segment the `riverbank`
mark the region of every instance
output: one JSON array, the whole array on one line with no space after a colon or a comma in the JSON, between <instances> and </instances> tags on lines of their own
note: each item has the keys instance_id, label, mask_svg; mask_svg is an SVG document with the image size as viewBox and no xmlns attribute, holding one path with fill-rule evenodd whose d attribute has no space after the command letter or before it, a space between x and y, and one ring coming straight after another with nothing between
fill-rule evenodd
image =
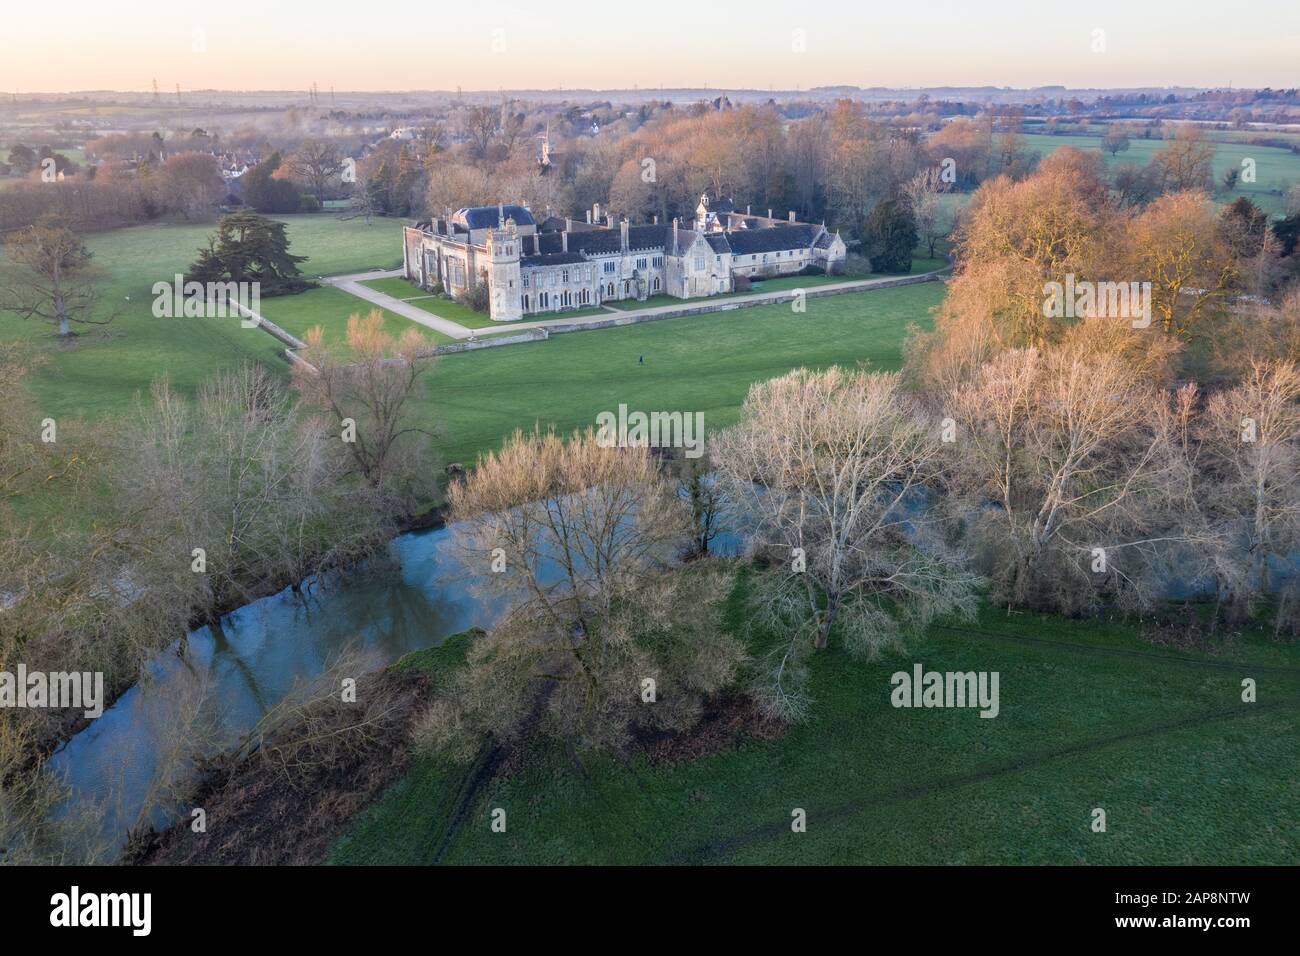
<instances>
[{"instance_id":1,"label":"riverbank","mask_svg":"<svg viewBox=\"0 0 1300 956\"><path fill-rule=\"evenodd\" d=\"M645 742L623 755L573 753L559 744L533 740L512 754L483 755L470 765L453 766L410 748L409 725L397 720L359 765L289 781L273 764L249 762L198 798L208 815L208 834L191 836L187 819L174 824L139 862L328 862L338 864L785 863L1278 864L1292 862L1300 837L1300 740L1293 730L1300 711L1300 645L1272 640L1260 630L1221 635L1214 643L1170 647L1126 623L1066 619L985 608L976 627L934 627L902 653L862 662L833 647L811 661L813 716L810 723L766 730L734 698L688 740ZM997 671L1001 676L1001 710L994 720L964 709L896 709L890 704L891 675L916 663L935 671ZM404 671L422 671L430 681L394 684L426 699L463 654L470 637L461 633L437 648L407 656L377 679L379 687ZM729 604L726 626L762 654L769 640L746 627L743 577ZM1093 833L1090 813L1098 805L1108 811L1109 833ZM1243 674L1259 682L1259 704L1241 700ZM506 832L490 828L494 810L506 811ZM806 833L790 829L795 810L806 813Z\"/></svg>"},{"instance_id":2,"label":"riverbank","mask_svg":"<svg viewBox=\"0 0 1300 956\"><path fill-rule=\"evenodd\" d=\"M1275 642L1259 631L1222 636L1212 649L1173 649L1148 642L1135 626L1105 621L1085 622L986 607L976 628L933 628L906 651L871 662L854 659L834 645L811 661L812 720L769 738L751 734L729 747L664 764L648 756L582 755L580 768L560 746L534 749L527 762L494 776L462 812L464 823L449 834L436 797L447 784L436 763L420 759L329 850L331 863L479 865L725 863L834 864L1289 864L1300 844L1300 738L1293 732L1300 713L1300 644ZM941 672L995 671L1001 674L1001 712L992 720L964 708L897 709L891 705L891 675L917 664ZM1242 675L1252 675L1271 695L1252 705L1242 701ZM1096 834L1090 826L1097 806L1108 813L1108 832ZM740 605L734 603L728 628L746 634ZM490 827L494 810L504 810L509 825L503 834ZM806 814L806 832L791 829L798 809Z\"/></svg>"},{"instance_id":3,"label":"riverbank","mask_svg":"<svg viewBox=\"0 0 1300 956\"><path fill-rule=\"evenodd\" d=\"M282 715L250 745L224 752L207 762L191 802L204 813L203 829L196 832L193 813L161 831L138 835L127 847L120 862L141 865L222 864L274 865L318 863L354 816L406 772L414 757L409 744L411 730L440 680L461 660L475 631L454 635L439 646L407 655L395 664L357 680L355 704L344 703L334 694L310 700Z\"/></svg>"},{"instance_id":4,"label":"riverbank","mask_svg":"<svg viewBox=\"0 0 1300 956\"><path fill-rule=\"evenodd\" d=\"M187 624L190 632L219 621L227 616L260 600L274 596L288 589L300 590L306 581L287 575L281 575L254 582L237 598L231 598L194 613ZM51 718L41 726L41 735L33 741L32 760L45 760L92 724L92 719L85 716L81 708L50 713ZM404 516L395 522L392 535L361 560L371 560L402 534L439 529L446 526L447 511L444 501L417 515ZM111 708L126 693L138 684L140 677L137 673L127 679L106 684L103 705L105 709ZM322 575L347 571L345 567L320 567L308 580Z\"/></svg>"}]
</instances>

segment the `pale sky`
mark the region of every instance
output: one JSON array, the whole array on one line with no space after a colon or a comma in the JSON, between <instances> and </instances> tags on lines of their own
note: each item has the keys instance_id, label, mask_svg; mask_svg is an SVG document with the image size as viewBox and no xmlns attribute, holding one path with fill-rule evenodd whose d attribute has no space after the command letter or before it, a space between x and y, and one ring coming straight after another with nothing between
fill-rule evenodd
<instances>
[{"instance_id":1,"label":"pale sky","mask_svg":"<svg viewBox=\"0 0 1300 956\"><path fill-rule=\"evenodd\" d=\"M714 2L710 0L551 0L502 3L495 0L317 0L311 3L238 0L65 0L8 4L0 16L0 91L148 90L155 77L162 89L305 89L312 83L341 90L677 87L803 88L836 84L891 87L957 85L1112 87L1151 85L1288 87L1300 85L1300 0L1100 0L1070 4L1054 0L858 0Z\"/></svg>"}]
</instances>

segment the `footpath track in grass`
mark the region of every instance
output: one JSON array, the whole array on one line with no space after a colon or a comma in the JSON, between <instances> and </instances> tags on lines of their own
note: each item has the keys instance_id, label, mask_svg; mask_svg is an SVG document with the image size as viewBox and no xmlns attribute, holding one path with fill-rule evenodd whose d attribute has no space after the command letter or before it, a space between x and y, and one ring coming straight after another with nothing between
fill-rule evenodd
<instances>
[{"instance_id":1,"label":"footpath track in grass","mask_svg":"<svg viewBox=\"0 0 1300 956\"><path fill-rule=\"evenodd\" d=\"M1300 706L1300 697L1263 704L1254 704L1222 709L1202 716L1183 718L1132 731L1102 737L1033 753L1002 765L901 788L877 797L854 801L817 811L817 822L824 823L849 818L871 811L1015 774L1065 759L1097 751L1124 743L1158 737L1219 722L1255 718L1279 712L1294 711ZM714 861L746 846L786 835L790 830L789 821L781 821L740 833L728 840L698 846L667 862L674 863L699 864Z\"/></svg>"},{"instance_id":2,"label":"footpath track in grass","mask_svg":"<svg viewBox=\"0 0 1300 956\"><path fill-rule=\"evenodd\" d=\"M1014 641L1027 644L1066 648L1087 654L1111 655L1157 661L1163 663L1216 668L1246 672L1257 672L1289 675L1300 678L1300 668L1288 667L1231 660L1191 658L1183 656L1159 654L1123 648L1101 646L1068 641L1055 640L973 628L944 625L932 625L933 629L947 633L970 635L986 639Z\"/></svg>"},{"instance_id":3,"label":"footpath track in grass","mask_svg":"<svg viewBox=\"0 0 1300 956\"><path fill-rule=\"evenodd\" d=\"M475 786L466 800L465 770L422 755L409 775L364 814L331 855L332 862L480 864L599 863L1078 863L1149 864L1294 862L1300 842L1300 692L1293 677L1296 646L1250 631L1219 645L1223 659L1146 648L1131 624L1073 621L985 608L976 626L928 630L900 654L866 662L834 648L810 661L811 719L771 738L744 733L695 758L658 763L642 755L582 754L580 772L562 746L530 749L528 761ZM927 671L1000 671L1000 715L981 720L971 708L893 708L890 674L923 662ZM1087 813L1103 806L1113 821L1108 836L1091 833ZM1259 703L1241 702L1237 673L1260 681ZM794 806L807 809L809 831L792 835L789 813ZM509 832L493 834L488 825L494 808L508 810ZM727 626L743 628L743 602L738 595ZM761 634L748 641L757 656L770 649ZM448 827L450 807L458 805L455 827Z\"/></svg>"}]
</instances>

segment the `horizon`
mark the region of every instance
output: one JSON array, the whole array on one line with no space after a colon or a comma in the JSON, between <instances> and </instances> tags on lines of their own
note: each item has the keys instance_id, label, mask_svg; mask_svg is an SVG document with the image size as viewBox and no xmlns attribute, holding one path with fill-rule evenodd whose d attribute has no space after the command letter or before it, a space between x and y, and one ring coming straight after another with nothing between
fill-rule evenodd
<instances>
[{"instance_id":1,"label":"horizon","mask_svg":"<svg viewBox=\"0 0 1300 956\"><path fill-rule=\"evenodd\" d=\"M815 16L792 15L787 6L767 0L712 11L707 24L684 0L665 0L649 18L635 9L602 10L596 25L576 0L556 0L540 12L492 1L454 20L409 0L398 0L379 15L358 20L349 4L327 0L312 18L236 0L217 18L200 4L139 0L129 18L85 0L64 4L58 30L51 32L48 12L36 6L14 10L4 18L6 57L0 68L0 88L18 96L148 92L156 80L162 88L237 93L298 91L312 86L358 93L447 92L473 84L479 93L502 89L545 92L690 90L804 92L816 87L853 86L861 89L996 88L1008 89L1289 88L1296 85L1294 49L1300 44L1300 9L1282 0L1264 0L1246 18L1203 0L1180 4L1163 0L1139 11L1115 0L1105 0L1084 10L1043 10L1028 0L1006 0L994 7L948 0L922 0L905 10L871 10L837 1ZM1266 21L1282 27L1263 31L1255 26ZM106 45L120 54L105 62Z\"/></svg>"}]
</instances>

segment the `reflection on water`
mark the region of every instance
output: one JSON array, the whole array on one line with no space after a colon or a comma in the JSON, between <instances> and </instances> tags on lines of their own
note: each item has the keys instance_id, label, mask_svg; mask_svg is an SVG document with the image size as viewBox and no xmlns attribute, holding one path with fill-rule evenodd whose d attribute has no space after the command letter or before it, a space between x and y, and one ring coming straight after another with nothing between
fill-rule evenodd
<instances>
[{"instance_id":1,"label":"reflection on water","mask_svg":"<svg viewBox=\"0 0 1300 956\"><path fill-rule=\"evenodd\" d=\"M370 670L412 651L428 647L470 626L489 626L497 615L457 579L459 558L446 528L403 535L390 543L388 560L376 560L363 572L345 576L305 598L288 589L234 611L215 626L199 628L148 663L147 676L54 755L51 769L64 775L74 791L66 810L76 810L88 801L103 808L105 839L116 846L152 798L191 777L188 758L194 746L229 746L290 691L296 680L315 678L346 651L358 652ZM148 822L156 825L165 822L157 813Z\"/></svg>"}]
</instances>

